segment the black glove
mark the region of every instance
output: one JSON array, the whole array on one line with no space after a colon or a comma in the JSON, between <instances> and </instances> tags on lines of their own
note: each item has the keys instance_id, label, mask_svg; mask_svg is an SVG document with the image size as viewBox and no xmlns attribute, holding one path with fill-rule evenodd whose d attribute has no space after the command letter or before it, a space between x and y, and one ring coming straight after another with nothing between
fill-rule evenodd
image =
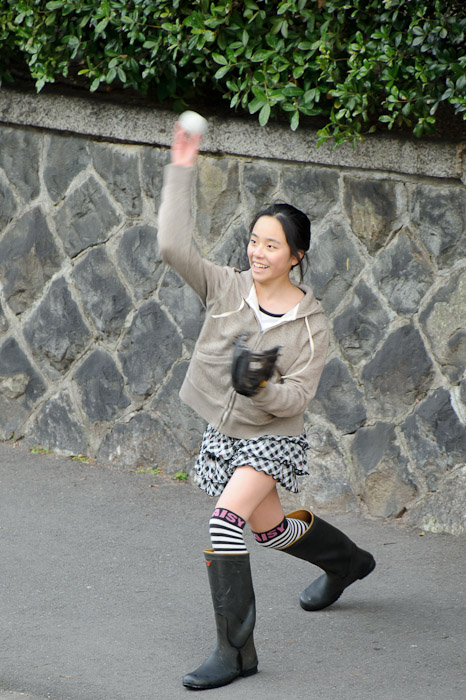
<instances>
[{"instance_id":1,"label":"black glove","mask_svg":"<svg viewBox=\"0 0 466 700\"><path fill-rule=\"evenodd\" d=\"M237 393L250 397L257 393L260 388L265 385L272 375L276 361L278 357L280 346L259 353L249 350L245 344L248 334L242 334L234 343L234 349L231 373L233 386Z\"/></svg>"}]
</instances>

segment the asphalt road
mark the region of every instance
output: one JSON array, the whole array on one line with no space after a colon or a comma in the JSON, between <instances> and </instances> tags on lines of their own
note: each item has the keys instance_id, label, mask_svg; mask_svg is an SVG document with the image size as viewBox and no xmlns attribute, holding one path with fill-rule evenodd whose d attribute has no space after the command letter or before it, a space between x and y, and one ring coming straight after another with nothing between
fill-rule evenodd
<instances>
[{"instance_id":1,"label":"asphalt road","mask_svg":"<svg viewBox=\"0 0 466 700\"><path fill-rule=\"evenodd\" d=\"M214 626L202 549L208 545L207 523L215 502L189 483L178 483L166 475L143 474L51 455L34 455L23 445L0 444L0 700L179 700L193 693L181 686L181 675L199 666L214 646ZM229 700L465 700L466 694L466 538L409 531L399 524L364 519L356 513L324 515L377 557L377 569L366 579L353 585L333 607L317 613L304 612L298 605L298 594L319 572L314 567L282 553L260 549L247 534L251 551L258 617L255 635L260 673L220 689L205 692L209 698Z\"/></svg>"}]
</instances>

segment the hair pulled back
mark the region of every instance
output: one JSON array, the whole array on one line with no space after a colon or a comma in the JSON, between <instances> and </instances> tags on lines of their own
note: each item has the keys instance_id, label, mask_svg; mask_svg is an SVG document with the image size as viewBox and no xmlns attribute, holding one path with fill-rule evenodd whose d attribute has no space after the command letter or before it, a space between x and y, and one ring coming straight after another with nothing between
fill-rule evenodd
<instances>
[{"instance_id":1,"label":"hair pulled back","mask_svg":"<svg viewBox=\"0 0 466 700\"><path fill-rule=\"evenodd\" d=\"M296 257L299 261L300 280L302 281L304 272L303 261L307 262L307 258L306 251L309 249L311 237L311 222L306 214L292 205L287 203L279 202L274 202L261 210L256 214L250 226L250 233L252 233L255 225L260 218L264 216L268 216L273 217L279 221L282 227L292 256Z\"/></svg>"}]
</instances>

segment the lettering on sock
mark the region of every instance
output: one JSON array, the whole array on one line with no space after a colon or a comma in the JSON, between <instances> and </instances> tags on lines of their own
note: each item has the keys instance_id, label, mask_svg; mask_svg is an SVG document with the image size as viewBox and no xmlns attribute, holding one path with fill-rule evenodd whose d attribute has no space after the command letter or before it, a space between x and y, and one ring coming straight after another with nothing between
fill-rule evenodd
<instances>
[{"instance_id":1,"label":"lettering on sock","mask_svg":"<svg viewBox=\"0 0 466 700\"><path fill-rule=\"evenodd\" d=\"M288 525L286 517L281 523L271 530L261 533L253 532L253 536L257 542L267 542L282 534L286 529Z\"/></svg>"},{"instance_id":2,"label":"lettering on sock","mask_svg":"<svg viewBox=\"0 0 466 700\"><path fill-rule=\"evenodd\" d=\"M231 511L224 509L216 508L213 513L212 516L238 526L238 527L243 528L247 522L241 518L236 514Z\"/></svg>"}]
</instances>

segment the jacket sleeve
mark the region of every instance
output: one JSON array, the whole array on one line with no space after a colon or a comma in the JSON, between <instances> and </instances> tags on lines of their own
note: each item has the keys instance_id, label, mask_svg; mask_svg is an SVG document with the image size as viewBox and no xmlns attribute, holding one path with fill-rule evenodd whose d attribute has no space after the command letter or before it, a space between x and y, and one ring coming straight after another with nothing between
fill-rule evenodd
<instances>
[{"instance_id":1,"label":"jacket sleeve","mask_svg":"<svg viewBox=\"0 0 466 700\"><path fill-rule=\"evenodd\" d=\"M201 255L193 239L194 224L191 214L191 198L195 169L170 164L164 167L164 181L161 197L161 203L158 216L158 239L159 251L163 261L170 265L193 289L197 293L204 305L206 305L209 284L213 287L221 282L225 274L224 269L204 259Z\"/></svg>"},{"instance_id":2,"label":"jacket sleeve","mask_svg":"<svg viewBox=\"0 0 466 700\"><path fill-rule=\"evenodd\" d=\"M262 409L277 417L289 417L303 413L316 393L324 366L329 342L329 334L326 325L319 323L319 327L312 335L314 350L312 361L306 368L309 358L309 344L306 340L298 353L297 359L290 368L288 374L293 375L284 379L282 383L275 383L271 381L255 395L251 399L257 407Z\"/></svg>"}]
</instances>

